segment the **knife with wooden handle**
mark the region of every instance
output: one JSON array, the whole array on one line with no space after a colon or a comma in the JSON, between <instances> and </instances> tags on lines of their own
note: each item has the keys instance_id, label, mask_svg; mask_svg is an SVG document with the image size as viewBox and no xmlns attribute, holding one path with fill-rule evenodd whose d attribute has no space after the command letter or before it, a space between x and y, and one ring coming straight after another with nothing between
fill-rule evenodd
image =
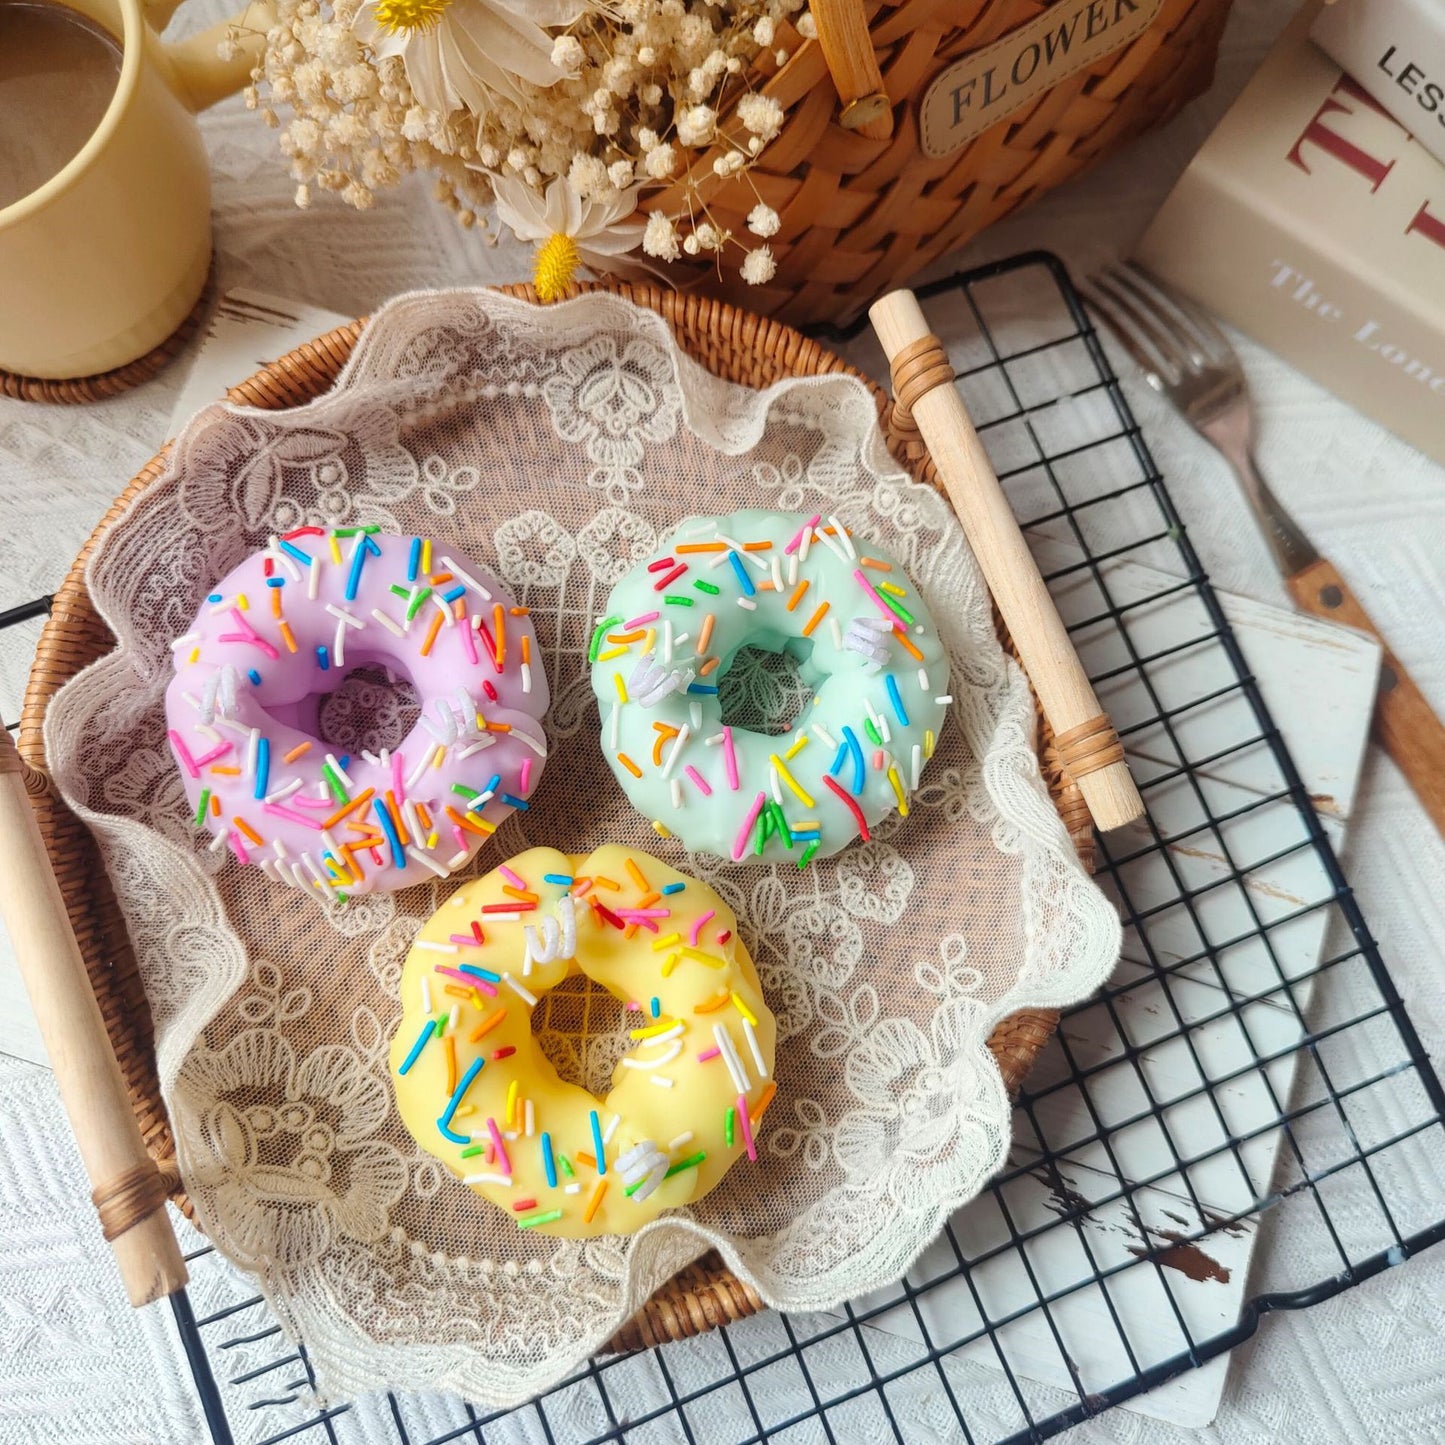
<instances>
[{"instance_id":1,"label":"knife with wooden handle","mask_svg":"<svg viewBox=\"0 0 1445 1445\"><path fill-rule=\"evenodd\" d=\"M1298 607L1312 614L1340 622L1369 634L1381 643L1383 654L1374 726L1375 736L1406 777L1441 834L1445 837L1445 725L1393 652L1335 567L1326 558L1318 557L1302 569L1286 577L1285 582Z\"/></svg>"}]
</instances>

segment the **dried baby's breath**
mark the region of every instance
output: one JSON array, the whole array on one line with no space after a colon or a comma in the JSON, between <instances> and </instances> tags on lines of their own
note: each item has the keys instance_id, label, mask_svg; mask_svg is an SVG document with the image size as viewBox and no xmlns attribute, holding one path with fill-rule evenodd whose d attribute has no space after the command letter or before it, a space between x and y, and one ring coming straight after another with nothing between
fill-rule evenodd
<instances>
[{"instance_id":1,"label":"dried baby's breath","mask_svg":"<svg viewBox=\"0 0 1445 1445\"><path fill-rule=\"evenodd\" d=\"M778 101L751 89L751 63L761 53L786 55L810 19L795 0L276 0L276 17L246 102L269 120L282 110L281 145L298 186L297 205L311 205L316 190L332 191L357 209L372 205L375 193L417 170L435 174L437 198L468 227L501 196L501 217L544 248L559 234L575 244L547 251L549 286L561 286L565 259L614 258L632 248L665 262L684 254L739 257L743 278L761 284L777 270L771 249L741 241L709 213L703 181L744 177L786 119ZM781 218L759 198L746 221L752 237L775 236ZM632 216L640 200L650 214Z\"/></svg>"},{"instance_id":2,"label":"dried baby's breath","mask_svg":"<svg viewBox=\"0 0 1445 1445\"><path fill-rule=\"evenodd\" d=\"M760 285L772 280L776 270L776 262L769 247L765 245L756 248L747 254L741 267L743 278L751 284Z\"/></svg>"}]
</instances>

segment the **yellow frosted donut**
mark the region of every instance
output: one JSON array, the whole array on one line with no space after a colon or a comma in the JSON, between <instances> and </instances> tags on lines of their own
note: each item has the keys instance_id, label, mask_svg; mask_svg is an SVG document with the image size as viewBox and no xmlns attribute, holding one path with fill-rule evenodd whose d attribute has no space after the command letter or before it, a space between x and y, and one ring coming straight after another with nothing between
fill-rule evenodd
<instances>
[{"instance_id":1,"label":"yellow frosted donut","mask_svg":"<svg viewBox=\"0 0 1445 1445\"><path fill-rule=\"evenodd\" d=\"M401 983L402 1017L391 1046L391 1065L401 1119L423 1148L524 1228L569 1238L633 1232L663 1212L702 1199L742 1154L755 1158L755 1127L774 1094L775 1025L731 911L713 890L647 854L610 844L581 859L547 848L531 849L460 889L425 922L406 960ZM628 1030L633 1046L617 1065L611 1091L602 1099L560 1078L532 1034L531 1011L548 990L580 971L624 1004L619 1026Z\"/></svg>"}]
</instances>

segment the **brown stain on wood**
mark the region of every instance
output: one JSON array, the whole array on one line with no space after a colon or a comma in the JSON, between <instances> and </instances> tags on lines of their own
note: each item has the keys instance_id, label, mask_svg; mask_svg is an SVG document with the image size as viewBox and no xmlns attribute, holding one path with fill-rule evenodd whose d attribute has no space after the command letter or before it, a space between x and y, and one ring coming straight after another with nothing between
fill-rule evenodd
<instances>
[{"instance_id":1,"label":"brown stain on wood","mask_svg":"<svg viewBox=\"0 0 1445 1445\"><path fill-rule=\"evenodd\" d=\"M1049 1161L1044 1161L1040 1168L1032 1172L1034 1178L1048 1190L1050 1196L1043 1206L1061 1218L1092 1219L1093 1203L1071 1186L1073 1181L1069 1180Z\"/></svg>"},{"instance_id":2,"label":"brown stain on wood","mask_svg":"<svg viewBox=\"0 0 1445 1445\"><path fill-rule=\"evenodd\" d=\"M1179 1273L1195 1283L1213 1282L1226 1285L1232 1279L1232 1270L1204 1250L1182 1230L1165 1229L1146 1224L1142 1226L1146 1243L1125 1246L1127 1252L1140 1261L1148 1261ZM1049 1191L1043 1206L1061 1218L1071 1220L1078 1226L1088 1223L1139 1237L1139 1224L1099 1219L1093 1211L1097 1208L1051 1160L1043 1160L1030 1174ZM1235 1219L1198 1204L1196 1209L1209 1233L1217 1231L1235 1237L1250 1232L1252 1220ZM1191 1222L1183 1215L1165 1208L1161 1213L1188 1230ZM1153 1244L1146 1241L1151 1237L1165 1243Z\"/></svg>"},{"instance_id":3,"label":"brown stain on wood","mask_svg":"<svg viewBox=\"0 0 1445 1445\"><path fill-rule=\"evenodd\" d=\"M1151 1260L1164 1268L1173 1269L1195 1282L1211 1281L1226 1284L1231 1279L1231 1270L1206 1253L1181 1233L1171 1230L1159 1230L1158 1235L1172 1242L1166 1247L1151 1249L1138 1246L1128 1246L1128 1252L1136 1258Z\"/></svg>"},{"instance_id":4,"label":"brown stain on wood","mask_svg":"<svg viewBox=\"0 0 1445 1445\"><path fill-rule=\"evenodd\" d=\"M1210 1231L1220 1231L1235 1237L1249 1233L1255 1221L1247 1218L1232 1218L1200 1205L1200 1212Z\"/></svg>"},{"instance_id":5,"label":"brown stain on wood","mask_svg":"<svg viewBox=\"0 0 1445 1445\"><path fill-rule=\"evenodd\" d=\"M1291 893L1273 884L1264 881L1256 877L1246 877L1243 881L1246 889L1289 904L1296 907L1304 907L1305 899Z\"/></svg>"},{"instance_id":6,"label":"brown stain on wood","mask_svg":"<svg viewBox=\"0 0 1445 1445\"><path fill-rule=\"evenodd\" d=\"M1246 871L1240 881L1247 890L1297 906L1304 906L1304 899L1289 893L1275 885L1250 874ZM1187 847L1180 844L1170 844L1169 851L1185 856L1197 858L1227 867L1231 866L1219 853Z\"/></svg>"}]
</instances>

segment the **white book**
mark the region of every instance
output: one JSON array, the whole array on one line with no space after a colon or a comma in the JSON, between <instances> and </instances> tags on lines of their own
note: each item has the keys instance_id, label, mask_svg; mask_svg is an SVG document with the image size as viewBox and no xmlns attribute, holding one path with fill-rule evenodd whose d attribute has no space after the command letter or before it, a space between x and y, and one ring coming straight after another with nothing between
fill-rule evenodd
<instances>
[{"instance_id":1,"label":"white book","mask_svg":"<svg viewBox=\"0 0 1445 1445\"><path fill-rule=\"evenodd\" d=\"M1150 269L1424 452L1445 463L1445 168L1306 36L1315 13L1307 6L1292 23L1176 184L1134 253Z\"/></svg>"},{"instance_id":2,"label":"white book","mask_svg":"<svg viewBox=\"0 0 1445 1445\"><path fill-rule=\"evenodd\" d=\"M1445 163L1445 0L1338 0L1322 9L1310 31L1311 38L1381 106L1438 159Z\"/></svg>"}]
</instances>

